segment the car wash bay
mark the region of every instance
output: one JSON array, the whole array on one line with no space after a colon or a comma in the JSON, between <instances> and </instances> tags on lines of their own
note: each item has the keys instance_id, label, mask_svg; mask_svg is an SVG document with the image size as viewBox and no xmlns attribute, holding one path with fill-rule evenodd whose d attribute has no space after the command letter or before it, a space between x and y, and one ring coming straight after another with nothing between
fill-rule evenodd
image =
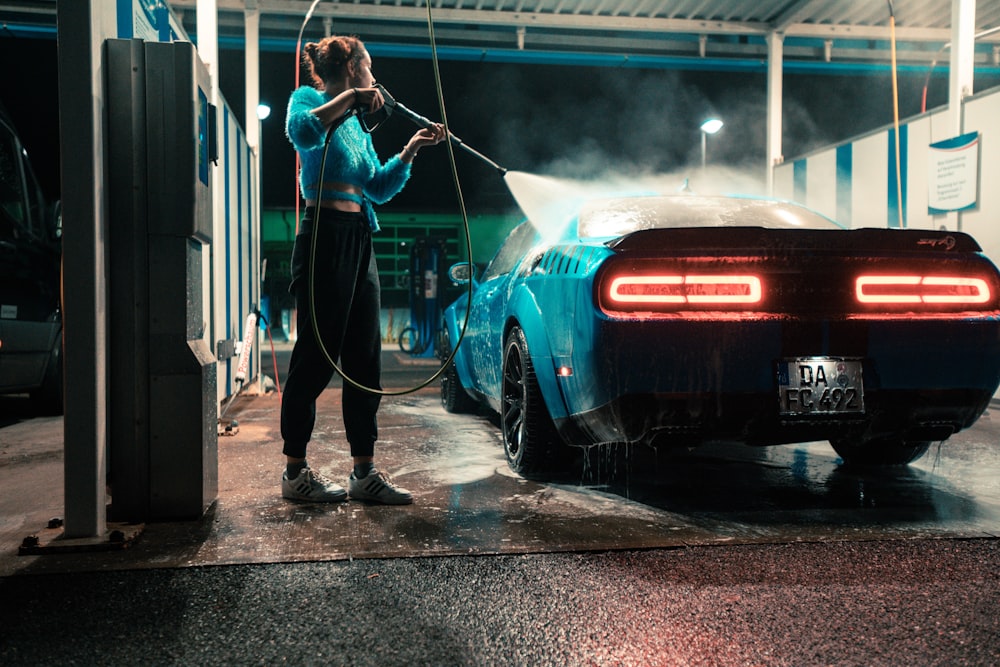
<instances>
[{"instance_id":1,"label":"car wash bay","mask_svg":"<svg viewBox=\"0 0 1000 667\"><path fill-rule=\"evenodd\" d=\"M701 545L903 540L948 537L996 538L1000 533L1000 422L1000 406L991 408L974 427L955 436L911 466L873 472L844 468L826 442L758 449L718 444L683 452L656 452L643 448L595 448L587 453L585 465L548 484L521 479L507 468L494 415L451 415L442 410L437 384L412 395L384 399L380 415L379 463L398 483L414 492L415 504L405 507L375 506L353 501L331 505L296 504L280 498L279 393L240 396L225 415L230 435L219 435L219 491L217 500L201 520L118 527L127 537L122 549L105 545L93 552L86 543L48 539L59 533L58 519L62 514L62 419L46 417L16 422L17 398L3 399L0 438L9 464L0 467L3 548L0 552L0 573L179 567L219 564L266 563L477 554L487 555L672 548ZM334 382L321 397L311 462L336 481L345 478L350 466L339 415L340 383ZM386 350L385 388L410 386L435 371L435 361ZM23 545L28 537L38 537L41 556ZM277 350L279 370L285 372L288 348ZM44 497L31 492L43 483L52 493Z\"/></svg>"}]
</instances>

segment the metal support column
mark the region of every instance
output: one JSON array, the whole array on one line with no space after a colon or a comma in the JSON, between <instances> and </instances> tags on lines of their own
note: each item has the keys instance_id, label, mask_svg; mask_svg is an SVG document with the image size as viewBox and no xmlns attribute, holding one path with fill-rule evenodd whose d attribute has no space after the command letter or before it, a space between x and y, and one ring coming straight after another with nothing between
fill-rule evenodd
<instances>
[{"instance_id":1,"label":"metal support column","mask_svg":"<svg viewBox=\"0 0 1000 667\"><path fill-rule=\"evenodd\" d=\"M767 73L767 123L766 128L767 154L766 183L768 196L774 196L774 168L783 161L782 148L782 115L783 75L782 71L783 63L783 33L777 32L772 32L767 35L768 56Z\"/></svg>"},{"instance_id":2,"label":"metal support column","mask_svg":"<svg viewBox=\"0 0 1000 667\"><path fill-rule=\"evenodd\" d=\"M253 152L253 163L251 171L251 186L256 193L250 213L252 222L258 231L253 237L256 241L251 249L251 266L259 266L261 259L260 240L263 172L262 121L259 113L260 99L259 35L260 13L257 0L246 0L245 19L245 58L246 106L244 123L247 135L247 142ZM260 370L260 326L254 328L254 341L243 340L244 345L252 343L252 367ZM260 308L265 318L269 320L270 315L261 303ZM258 372L262 383L263 373Z\"/></svg>"},{"instance_id":3,"label":"metal support column","mask_svg":"<svg viewBox=\"0 0 1000 667\"><path fill-rule=\"evenodd\" d=\"M950 52L949 95L948 110L947 114L949 127L953 137L962 134L962 100L973 94L976 0L952 0L952 47Z\"/></svg>"},{"instance_id":4,"label":"metal support column","mask_svg":"<svg viewBox=\"0 0 1000 667\"><path fill-rule=\"evenodd\" d=\"M949 90L948 108L946 114L949 136L956 137L963 134L963 99L973 94L976 0L952 0L952 10L951 21L952 35L950 55ZM962 230L962 212L951 212L946 215L946 224L948 229Z\"/></svg>"},{"instance_id":5,"label":"metal support column","mask_svg":"<svg viewBox=\"0 0 1000 667\"><path fill-rule=\"evenodd\" d=\"M59 120L61 140L61 196L63 207L63 302L65 367L64 468L65 497L64 536L74 538L101 538L107 530L106 518L107 378L108 347L106 314L107 298L107 212L102 183L105 169L102 113L101 46L105 37L113 36L117 18L115 0L60 0L57 5L59 86Z\"/></svg>"}]
</instances>

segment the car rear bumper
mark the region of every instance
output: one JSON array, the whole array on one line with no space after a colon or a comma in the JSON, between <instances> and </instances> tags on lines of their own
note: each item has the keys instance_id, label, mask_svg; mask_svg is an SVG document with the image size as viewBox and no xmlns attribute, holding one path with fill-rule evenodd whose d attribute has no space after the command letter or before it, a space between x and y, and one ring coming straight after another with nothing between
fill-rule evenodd
<instances>
[{"instance_id":1,"label":"car rear bumper","mask_svg":"<svg viewBox=\"0 0 1000 667\"><path fill-rule=\"evenodd\" d=\"M987 406L993 393L970 390L940 390L936 391L879 391L866 394L866 411L860 415L842 415L783 417L778 414L777 401L773 395L722 394L718 395L628 395L584 413L579 413L556 425L567 443L585 445L604 442L642 442L647 444L689 446L708 441L737 441L752 445L769 445L841 438L869 439L880 436L897 435L908 441L940 441L973 424Z\"/></svg>"},{"instance_id":2,"label":"car rear bumper","mask_svg":"<svg viewBox=\"0 0 1000 667\"><path fill-rule=\"evenodd\" d=\"M1000 322L985 319L933 321L755 322L603 322L598 328L592 361L594 371L590 383L576 366L573 376L559 379L571 416L557 423L567 441L597 442L684 441L712 439L732 439L755 444L777 444L835 437L901 434L912 440L939 440L974 423L1000 385ZM863 370L865 412L859 414L789 417L779 415L777 368L781 360L802 356L823 356L861 359Z\"/></svg>"}]
</instances>

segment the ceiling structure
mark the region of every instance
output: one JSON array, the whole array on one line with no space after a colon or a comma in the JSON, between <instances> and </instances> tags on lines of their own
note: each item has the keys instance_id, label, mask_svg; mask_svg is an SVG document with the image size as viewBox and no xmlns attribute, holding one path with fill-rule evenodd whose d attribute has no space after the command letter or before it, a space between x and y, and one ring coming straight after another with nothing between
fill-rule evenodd
<instances>
[{"instance_id":1,"label":"ceiling structure","mask_svg":"<svg viewBox=\"0 0 1000 667\"><path fill-rule=\"evenodd\" d=\"M710 0L431 0L435 43L442 58L468 60L763 71L768 57L767 36L776 32L783 37L785 71L858 71L888 67L890 59L890 10L894 16L898 67L925 69L940 59L951 37L952 2L948 0ZM307 40L333 33L359 34L380 56L429 57L428 9L425 0L321 0L314 5L313 0L217 0L220 47L243 47L247 11L258 12L260 50L293 50L302 29ZM0 27L11 34L42 34L55 31L56 0L0 0ZM976 41L975 66L1000 73L1000 1L979 0L976 7L975 32L983 35ZM196 0L138 0L148 6L167 4L186 33L196 37ZM309 22L303 22L312 7Z\"/></svg>"},{"instance_id":2,"label":"ceiling structure","mask_svg":"<svg viewBox=\"0 0 1000 667\"><path fill-rule=\"evenodd\" d=\"M218 48L244 49L249 69L255 69L260 50L294 52L301 40L316 40L328 34L359 34L374 57L430 58L433 50L443 60L700 70L767 72L766 157L768 188L773 184L773 165L782 162L782 75L789 72L852 74L891 69L926 72L947 73L949 80L948 124L960 131L960 105L952 103L970 93L973 72L1000 76L1000 0L638 0L430 0L386 0L215 0ZM0 0L0 35L55 37L57 0ZM102 8L125 7L125 13L169 9L173 26L197 43L198 7L212 0L89 0ZM257 83L247 83L247 110L257 107ZM254 147L259 140L255 122L247 118L247 139ZM961 43L949 54L952 38Z\"/></svg>"}]
</instances>

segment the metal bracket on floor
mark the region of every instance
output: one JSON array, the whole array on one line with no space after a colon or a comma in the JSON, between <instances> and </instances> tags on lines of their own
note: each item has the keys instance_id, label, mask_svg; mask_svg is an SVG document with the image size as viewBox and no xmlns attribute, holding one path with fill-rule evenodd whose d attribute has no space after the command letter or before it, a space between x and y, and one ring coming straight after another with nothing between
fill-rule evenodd
<instances>
[{"instance_id":1,"label":"metal bracket on floor","mask_svg":"<svg viewBox=\"0 0 1000 667\"><path fill-rule=\"evenodd\" d=\"M107 531L103 536L79 538L67 538L63 536L63 519L55 518L50 520L46 529L25 537L19 548L18 555L41 555L61 553L74 553L108 551L119 551L129 548L144 530L145 523L112 523L107 525Z\"/></svg>"},{"instance_id":2,"label":"metal bracket on floor","mask_svg":"<svg viewBox=\"0 0 1000 667\"><path fill-rule=\"evenodd\" d=\"M218 421L218 436L233 436L239 434L239 423L236 419L227 421L220 419Z\"/></svg>"}]
</instances>

